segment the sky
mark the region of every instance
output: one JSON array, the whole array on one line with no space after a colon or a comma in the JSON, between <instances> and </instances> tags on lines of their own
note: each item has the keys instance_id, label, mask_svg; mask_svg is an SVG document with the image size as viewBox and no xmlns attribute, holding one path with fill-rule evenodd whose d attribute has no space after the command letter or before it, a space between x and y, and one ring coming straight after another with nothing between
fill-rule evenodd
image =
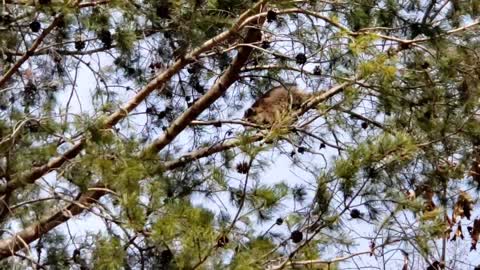
<instances>
[{"instance_id":1,"label":"sky","mask_svg":"<svg viewBox=\"0 0 480 270\"><path fill-rule=\"evenodd\" d=\"M314 181L313 176L305 171L292 169L291 159L286 156L278 157L277 152L271 151L261 156L272 164L261 175L257 181L267 184L273 184L281 182L286 182L289 186L302 185L308 185ZM96 114L94 107L90 102L92 94L95 90L96 84L96 79L87 69L81 68L78 74L76 89L78 96L74 95L69 109L70 113L87 113L91 115ZM81 215L68 221L68 228L73 235L82 235L88 232L96 233L101 232L105 232L105 224L97 217L90 215ZM368 266L377 267L382 264L381 258L371 257L367 255L362 255L353 259L353 260L341 265L341 269L347 269L356 266ZM354 220L346 222L346 227L362 237L371 237L375 235L375 228L367 224L361 220ZM218 213L218 206L207 200L201 195L194 195L192 198L193 203L210 209ZM477 252L471 252L465 251L458 247L463 252L458 255L465 257L465 263L475 264L480 263L480 257ZM365 240L360 240L356 246L352 247L351 252L359 252L368 250L369 242ZM332 248L328 248L322 256L322 259L329 259L344 255L337 253L338 249ZM284 202L284 213L289 213L300 208L302 205L294 204L292 200ZM96 60L90 59L96 65L109 66L113 61L107 57L102 57ZM70 89L68 88L58 96L58 101L64 105L69 100L70 94ZM324 149L325 155L327 161L333 161L337 153L333 148ZM134 94L132 90L129 92L120 87L119 89L122 100L126 100ZM142 124L146 119L141 115L130 117L128 122ZM276 220L274 219L270 222L258 223L257 227L258 231L264 231ZM394 258L395 263L400 266L403 262L403 258L398 251ZM288 228L285 226L272 229L288 234ZM46 177L47 181L54 182L55 175L53 173ZM228 197L226 193L220 196L224 203L228 202ZM237 209L233 207L229 208L232 218ZM145 110L145 105L140 105L136 111L140 112ZM182 135L176 141L189 140L186 136ZM63 231L67 230L67 225L61 225L58 229ZM405 247L399 247L411 253L411 248ZM470 267L458 266L458 269L470 269ZM306 200L305 205L310 204L311 198ZM305 69L314 69L310 65ZM243 113L243 111L239 111L239 118ZM240 175L232 175L232 179ZM316 156L310 156L313 158L319 158ZM476 212L475 217L480 213ZM467 237L466 243L468 243L468 234ZM100 59L100 63L96 62ZM241 128L237 131L241 132Z\"/></svg>"}]
</instances>

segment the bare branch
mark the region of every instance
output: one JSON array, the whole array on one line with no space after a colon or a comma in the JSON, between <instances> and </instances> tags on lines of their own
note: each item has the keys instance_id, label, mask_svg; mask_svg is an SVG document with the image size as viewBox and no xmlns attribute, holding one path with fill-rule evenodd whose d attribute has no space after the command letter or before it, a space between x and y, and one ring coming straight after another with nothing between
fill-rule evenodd
<instances>
[{"instance_id":1,"label":"bare branch","mask_svg":"<svg viewBox=\"0 0 480 270\"><path fill-rule=\"evenodd\" d=\"M145 154L149 154L158 152L161 150L178 136L189 124L193 120L212 104L225 93L230 86L238 79L241 70L247 61L254 48L247 46L243 46L237 50L239 51L232 62L222 75L209 90L188 109L173 122L162 135L158 138L145 150ZM256 28L249 28L244 41L246 44L257 42L261 39L261 31ZM262 25L265 19L263 16L257 24Z\"/></svg>"},{"instance_id":2,"label":"bare branch","mask_svg":"<svg viewBox=\"0 0 480 270\"><path fill-rule=\"evenodd\" d=\"M49 231L68 220L72 217L83 212L83 210L88 208L107 192L101 189L93 189L80 196L75 203L72 204L51 216L47 216L34 223L8 239L2 240L0 242L0 259L9 257L17 251L22 249L31 242L36 240L43 234Z\"/></svg>"},{"instance_id":3,"label":"bare branch","mask_svg":"<svg viewBox=\"0 0 480 270\"><path fill-rule=\"evenodd\" d=\"M329 260L316 259L312 260L306 260L292 261L287 263L286 266L299 266L312 265L310 266L321 264L327 264L327 265L347 260L355 257L364 255L368 254L372 254L372 250L367 250L369 251L365 251L354 253L349 255L337 257ZM401 241L399 240L393 240L382 244L375 247L375 250L384 248L385 246Z\"/></svg>"},{"instance_id":4,"label":"bare branch","mask_svg":"<svg viewBox=\"0 0 480 270\"><path fill-rule=\"evenodd\" d=\"M152 143L142 154L156 153L173 140L196 117L222 95L237 79L241 69L248 59L253 49L249 47L243 47L238 50L237 55L230 66L206 94L195 103L191 107L175 120L162 136ZM68 207L52 216L45 218L23 230L14 237L9 239L0 241L0 258L4 258L10 256L16 251L23 248L17 240L21 239L23 242L30 243L35 240L41 235L68 220L70 217L81 213L84 207L80 207L76 204L71 204ZM163 85L167 80L182 68L185 64L191 61L203 51L199 48L185 58L177 61L172 67L161 74L153 80L139 93L129 102L118 111L109 117L104 126L110 128L137 106L146 96L159 86ZM60 167L65 161L74 157L81 151L85 143L85 139L82 139L64 155L53 160L39 169L31 171L25 178L33 182L37 178L52 168ZM78 202L82 205L90 205L91 201L96 201L106 193L101 190L96 190L80 196ZM258 41L261 37L261 31L252 27L248 32L244 42L253 42ZM10 191L26 184L21 178L8 183L4 191ZM247 17L251 11L245 13L243 17ZM264 19L260 19L258 23L263 24ZM262 5L256 4L257 9ZM211 47L215 44L212 40ZM206 48L209 46L204 46L200 48Z\"/></svg>"},{"instance_id":5,"label":"bare branch","mask_svg":"<svg viewBox=\"0 0 480 270\"><path fill-rule=\"evenodd\" d=\"M212 154L224 151L238 146L242 144L251 143L262 140L264 136L259 135L250 136L245 138L244 140L240 139L235 139L213 145L214 146L203 147L184 155L178 159L171 161L164 162L164 166L166 170L171 170L182 166L194 160L200 159L200 158L212 155Z\"/></svg>"},{"instance_id":6,"label":"bare branch","mask_svg":"<svg viewBox=\"0 0 480 270\"><path fill-rule=\"evenodd\" d=\"M134 97L106 119L100 127L107 129L111 128L124 118L133 110L150 94L156 89L161 89L166 82L174 75L187 65L193 62L201 54L211 49L218 44L226 40L230 37L238 32L242 23L252 15L254 10L267 1L263 0L257 3L254 8L250 9L242 14L235 25L230 29L207 41L184 57L177 60L174 64L164 71L159 74L137 93ZM32 183L40 177L64 164L67 161L78 155L85 145L85 138L83 138L62 155L51 159L48 163L35 168L16 177L7 183L7 185L0 186L0 196L17 188ZM186 119L192 120L204 109L210 105L209 100L220 93L225 90L220 79L216 86L215 91L207 93L208 97L203 97L198 101L171 126L164 135L164 139L158 139L151 147L151 148L160 150L177 135L182 130L186 127ZM252 49L244 49L242 54L238 56L247 57ZM237 76L235 72L228 73L228 81ZM174 133L176 135L171 138Z\"/></svg>"},{"instance_id":7,"label":"bare branch","mask_svg":"<svg viewBox=\"0 0 480 270\"><path fill-rule=\"evenodd\" d=\"M45 29L42 32L32 45L18 61L0 78L0 87L1 87L11 78L14 73L18 71L22 64L28 60L34 54L36 50L41 44L46 37L60 22L63 18L63 14L60 14L56 15L52 23Z\"/></svg>"},{"instance_id":8,"label":"bare branch","mask_svg":"<svg viewBox=\"0 0 480 270\"><path fill-rule=\"evenodd\" d=\"M235 124L245 126L260 128L264 127L263 126L245 121L239 120L220 120L202 121L194 120L190 122L190 125L194 126L198 126L209 125L218 126L224 124Z\"/></svg>"},{"instance_id":9,"label":"bare branch","mask_svg":"<svg viewBox=\"0 0 480 270\"><path fill-rule=\"evenodd\" d=\"M68 220L70 218L83 212L77 208L80 205L89 205L93 202L98 201L102 196L106 194L106 191L102 189L91 189L86 194L79 197L76 202L71 204L65 208L72 215L66 216L63 214L64 210L58 212L50 216L45 217L24 229L16 235L23 239L26 243L30 243L36 240L43 233L45 233ZM243 143L250 143L262 140L263 136L259 134L245 139L246 140L238 139L232 140L214 145L215 146L201 148L187 154L176 160L165 162L163 167L167 170L171 170L182 166L191 161L217 153L240 145ZM11 239L0 240L0 259L11 256L13 252L23 248L15 239L9 238ZM322 93L319 97L313 99L318 102L324 101L334 95L334 93L340 93L339 88L344 89L339 86L336 86L331 89ZM340 86L345 87L345 82ZM41 232L36 228L42 228ZM86 207L81 208L85 209Z\"/></svg>"}]
</instances>

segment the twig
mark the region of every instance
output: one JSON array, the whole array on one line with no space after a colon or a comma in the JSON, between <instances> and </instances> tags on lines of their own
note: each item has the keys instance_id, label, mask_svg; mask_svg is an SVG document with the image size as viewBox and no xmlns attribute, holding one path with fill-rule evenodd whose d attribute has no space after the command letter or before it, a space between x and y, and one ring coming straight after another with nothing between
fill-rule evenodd
<instances>
[{"instance_id":1,"label":"twig","mask_svg":"<svg viewBox=\"0 0 480 270\"><path fill-rule=\"evenodd\" d=\"M14 73L18 71L22 64L28 60L34 54L36 50L40 45L46 37L60 22L63 18L63 14L60 14L56 15L52 23L44 30L42 32L32 45L25 53L0 79L0 87L2 87L11 77Z\"/></svg>"}]
</instances>

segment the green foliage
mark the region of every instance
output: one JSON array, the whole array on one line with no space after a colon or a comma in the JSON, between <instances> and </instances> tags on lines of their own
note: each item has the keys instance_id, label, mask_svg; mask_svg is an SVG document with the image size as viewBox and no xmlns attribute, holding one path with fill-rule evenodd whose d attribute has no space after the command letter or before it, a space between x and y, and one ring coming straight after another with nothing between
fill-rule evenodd
<instances>
[{"instance_id":1,"label":"green foliage","mask_svg":"<svg viewBox=\"0 0 480 270\"><path fill-rule=\"evenodd\" d=\"M397 71L394 65L390 63L391 61L387 55L379 55L374 59L367 61L363 62L359 67L361 77L369 77L378 78L382 85L387 85L391 84L395 77Z\"/></svg>"},{"instance_id":2,"label":"green foliage","mask_svg":"<svg viewBox=\"0 0 480 270\"><path fill-rule=\"evenodd\" d=\"M102 29L107 29L109 28L110 20L110 15L107 9L95 9L89 14L87 13L82 19L84 20L83 23L86 28L95 32L96 32Z\"/></svg>"},{"instance_id":3,"label":"green foliage","mask_svg":"<svg viewBox=\"0 0 480 270\"><path fill-rule=\"evenodd\" d=\"M288 192L288 188L286 184L282 183L277 184L273 186L260 185L256 187L250 195L249 193L248 199L252 207L257 210L258 218L263 221L267 220L271 220L274 216L273 215L278 209L282 200L287 196Z\"/></svg>"},{"instance_id":4,"label":"green foliage","mask_svg":"<svg viewBox=\"0 0 480 270\"><path fill-rule=\"evenodd\" d=\"M184 269L195 264L196 258L207 255L205 253L218 236L214 234L213 225L213 214L205 209L197 208L190 205L185 201L168 203L163 209L164 214L155 221L152 228L152 237L154 241L160 244L166 245L172 248L175 247L175 243L182 242L184 244L179 252L175 252L175 263L180 269Z\"/></svg>"},{"instance_id":5,"label":"green foliage","mask_svg":"<svg viewBox=\"0 0 480 270\"><path fill-rule=\"evenodd\" d=\"M230 266L233 269L244 270L263 269L260 261L262 254L266 254L275 247L273 243L267 238L259 237L260 238L253 239L247 243L246 243L245 247L241 249L235 254Z\"/></svg>"},{"instance_id":6,"label":"green foliage","mask_svg":"<svg viewBox=\"0 0 480 270\"><path fill-rule=\"evenodd\" d=\"M350 150L347 158L336 160L334 172L336 176L342 179L342 190L346 196L351 196L354 188L357 184L358 180L357 175L361 168L366 168L368 172L371 167L374 170L382 166L393 164L397 165L408 164L414 156L416 154L417 148L412 137L405 133L399 132L395 134L384 133L377 138L368 141L360 145L355 149Z\"/></svg>"},{"instance_id":7,"label":"green foliage","mask_svg":"<svg viewBox=\"0 0 480 270\"><path fill-rule=\"evenodd\" d=\"M221 187L225 188L227 187L227 183L225 177L225 172L219 168L214 168L212 171L212 180L216 183Z\"/></svg>"},{"instance_id":8,"label":"green foliage","mask_svg":"<svg viewBox=\"0 0 480 270\"><path fill-rule=\"evenodd\" d=\"M95 269L100 269L104 270L111 269L121 269L123 265L124 255L125 257L125 252L121 244L120 239L114 237L110 238L99 237L96 243L96 247L93 256L94 265Z\"/></svg>"},{"instance_id":9,"label":"green foliage","mask_svg":"<svg viewBox=\"0 0 480 270\"><path fill-rule=\"evenodd\" d=\"M378 21L378 25L382 26L383 27L392 27L395 21L395 16L396 16L398 12L399 6L398 2L394 0L388 0L386 1L385 2L386 8L383 8L377 11L376 12L377 19Z\"/></svg>"},{"instance_id":10,"label":"green foliage","mask_svg":"<svg viewBox=\"0 0 480 270\"><path fill-rule=\"evenodd\" d=\"M368 27L373 21L372 20L372 14L374 1L372 0L364 0L360 1L355 1L355 6L350 12L347 17L347 20L352 29L355 31Z\"/></svg>"},{"instance_id":11,"label":"green foliage","mask_svg":"<svg viewBox=\"0 0 480 270\"><path fill-rule=\"evenodd\" d=\"M117 29L116 33L115 38L117 42L117 45L119 49L122 53L127 54L132 50L135 44L134 44L137 39L135 32L127 27L123 27L119 29Z\"/></svg>"},{"instance_id":12,"label":"green foliage","mask_svg":"<svg viewBox=\"0 0 480 270\"><path fill-rule=\"evenodd\" d=\"M365 52L368 48L372 46L372 45L378 38L374 35L370 35L366 34L368 35L361 35L354 39L352 41L349 45L350 52L356 57Z\"/></svg>"},{"instance_id":13,"label":"green foliage","mask_svg":"<svg viewBox=\"0 0 480 270\"><path fill-rule=\"evenodd\" d=\"M253 1L247 0L249 1L233 0L207 0L207 7L213 9L217 9L221 12L225 14L225 16L232 16L233 14L237 14L239 11L244 10L252 6Z\"/></svg>"},{"instance_id":14,"label":"green foliage","mask_svg":"<svg viewBox=\"0 0 480 270\"><path fill-rule=\"evenodd\" d=\"M315 212L323 213L327 212L329 204L330 204L331 195L328 190L327 180L332 176L322 175L318 178L317 184L318 183L317 189L315 194L314 199L313 199L317 206L315 209Z\"/></svg>"},{"instance_id":15,"label":"green foliage","mask_svg":"<svg viewBox=\"0 0 480 270\"><path fill-rule=\"evenodd\" d=\"M203 240L203 244L207 244L214 239L213 238L211 228L213 220L213 214L206 210L207 209L195 208L186 204L184 200L177 203L172 203L165 206L165 209L168 214L158 218L154 226L154 240L162 242L171 242L177 238L194 238Z\"/></svg>"},{"instance_id":16,"label":"green foliage","mask_svg":"<svg viewBox=\"0 0 480 270\"><path fill-rule=\"evenodd\" d=\"M226 0L171 0L72 2L37 0L33 5L11 1L3 3L0 18L0 215L1 228L0 261L1 269L134 269L262 269L280 266L295 268L304 260L323 261L340 252L344 256L338 264L303 264L303 268L349 268L354 258L358 268L370 267L370 261L356 258L369 255L369 248L383 244L371 255L394 254L383 268L397 268L404 249L420 270L424 268L418 255L454 268L457 260L468 263L468 258L454 257L449 249L471 243L464 228L467 241L447 242L447 232L466 222L469 205L460 207L455 200L460 192L468 192L476 209L480 184L480 122L477 115L480 105L480 66L477 17L480 13L479 1L396 1L392 0L298 1L265 1L258 10L252 8L258 1ZM306 112L274 111L275 125L261 123L262 127L242 126L242 115L271 87L292 83L314 96L323 95L327 98ZM85 228L71 225L71 219L106 224L100 228ZM235 24L248 9L252 16L245 23ZM15 257L7 241L15 241ZM220 86L220 91L210 89L212 85ZM443 247L449 252L441 259ZM455 215L455 225L447 223ZM233 25L243 27L229 32ZM344 82L346 87L334 88Z\"/></svg>"}]
</instances>

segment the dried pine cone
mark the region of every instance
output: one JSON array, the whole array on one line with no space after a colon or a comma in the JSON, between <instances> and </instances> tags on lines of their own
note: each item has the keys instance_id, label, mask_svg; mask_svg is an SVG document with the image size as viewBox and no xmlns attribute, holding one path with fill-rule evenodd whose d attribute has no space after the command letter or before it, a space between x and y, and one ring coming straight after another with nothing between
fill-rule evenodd
<instances>
[{"instance_id":1,"label":"dried pine cone","mask_svg":"<svg viewBox=\"0 0 480 270\"><path fill-rule=\"evenodd\" d=\"M249 164L246 162L241 162L237 164L236 167L237 172L241 174L247 174L249 170Z\"/></svg>"}]
</instances>

